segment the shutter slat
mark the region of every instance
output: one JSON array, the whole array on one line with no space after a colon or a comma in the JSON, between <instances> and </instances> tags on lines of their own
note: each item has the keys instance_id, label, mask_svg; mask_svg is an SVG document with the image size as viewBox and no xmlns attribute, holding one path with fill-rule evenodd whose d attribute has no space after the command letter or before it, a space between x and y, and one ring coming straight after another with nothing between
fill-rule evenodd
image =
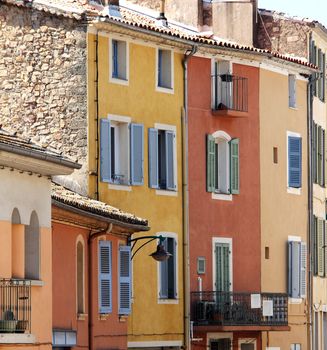
<instances>
[{"instance_id":1,"label":"shutter slat","mask_svg":"<svg viewBox=\"0 0 327 350\"><path fill-rule=\"evenodd\" d=\"M110 182L111 178L111 173L110 152L110 136L111 138L110 129L110 120L106 119L101 119L100 122L100 177L102 182Z\"/></svg>"},{"instance_id":2,"label":"shutter slat","mask_svg":"<svg viewBox=\"0 0 327 350\"><path fill-rule=\"evenodd\" d=\"M149 187L152 188L158 188L159 186L158 171L158 131L157 129L149 128L148 131L148 146L149 168Z\"/></svg>"},{"instance_id":3,"label":"shutter slat","mask_svg":"<svg viewBox=\"0 0 327 350\"><path fill-rule=\"evenodd\" d=\"M302 173L301 175L302 170L301 161L302 163L301 152L302 149L301 144L301 138L297 137L293 137L289 136L288 139L288 167L289 183L289 187L298 188L302 187L301 186L301 180Z\"/></svg>"},{"instance_id":4,"label":"shutter slat","mask_svg":"<svg viewBox=\"0 0 327 350\"><path fill-rule=\"evenodd\" d=\"M231 193L234 194L239 194L239 139L232 139L230 142L230 179Z\"/></svg>"},{"instance_id":5,"label":"shutter slat","mask_svg":"<svg viewBox=\"0 0 327 350\"><path fill-rule=\"evenodd\" d=\"M111 255L111 243L108 241L99 241L99 313L110 313L112 310L112 278Z\"/></svg>"},{"instance_id":6,"label":"shutter slat","mask_svg":"<svg viewBox=\"0 0 327 350\"><path fill-rule=\"evenodd\" d=\"M167 189L171 190L175 190L176 188L174 172L174 140L175 136L174 132L170 131L165 131L166 137L166 185Z\"/></svg>"},{"instance_id":7,"label":"shutter slat","mask_svg":"<svg viewBox=\"0 0 327 350\"><path fill-rule=\"evenodd\" d=\"M119 249L119 314L130 314L131 310L131 246L120 246Z\"/></svg>"},{"instance_id":8,"label":"shutter slat","mask_svg":"<svg viewBox=\"0 0 327 350\"><path fill-rule=\"evenodd\" d=\"M215 190L215 167L216 163L215 146L215 140L213 136L211 135L207 135L207 183L206 181L207 187L207 192L214 192Z\"/></svg>"},{"instance_id":9,"label":"shutter slat","mask_svg":"<svg viewBox=\"0 0 327 350\"><path fill-rule=\"evenodd\" d=\"M143 170L144 172L144 128L142 124L130 124L130 134L131 160L130 158L131 164L131 185L143 185L144 181Z\"/></svg>"}]
</instances>

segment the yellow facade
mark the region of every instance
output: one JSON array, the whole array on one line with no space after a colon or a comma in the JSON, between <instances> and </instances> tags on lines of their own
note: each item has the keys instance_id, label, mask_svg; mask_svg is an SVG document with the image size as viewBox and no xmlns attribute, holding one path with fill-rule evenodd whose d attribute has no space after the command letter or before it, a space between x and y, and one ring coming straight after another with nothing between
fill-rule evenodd
<instances>
[{"instance_id":1,"label":"yellow facade","mask_svg":"<svg viewBox=\"0 0 327 350\"><path fill-rule=\"evenodd\" d=\"M262 265L261 276L261 288L263 292L287 293L287 275L288 271L287 248L287 243L291 236L295 236L303 242L307 242L308 213L307 162L307 83L297 75L296 86L296 108L290 108L288 101L288 72L260 69L260 140L261 204L261 261ZM290 332L263 332L263 346L284 350L290 349L292 344L301 344L301 349L308 349L307 341L308 337L307 330L307 298L295 300L289 299L288 307ZM297 191L288 188L287 175L287 132L298 134L302 139L302 187ZM277 148L278 160L276 164L273 158L274 148ZM265 256L266 249L269 249L269 257Z\"/></svg>"},{"instance_id":2,"label":"yellow facade","mask_svg":"<svg viewBox=\"0 0 327 350\"><path fill-rule=\"evenodd\" d=\"M145 246L133 259L133 293L132 312L128 319L129 346L137 347L137 343L143 346L155 346L154 340L158 346L177 346L183 343L183 263L182 188L182 148L181 119L183 103L183 52L149 41L143 41L121 33L117 37L114 26L106 31L105 24L100 33L88 32L88 59L89 151L89 170L98 172L96 161L97 150L96 109L96 81L96 41L98 37L98 92L99 119L111 116L128 117L132 123L144 124L144 184L140 186L116 186L103 182L98 178L99 200L106 202L142 217L148 218L151 229L147 234L156 235L163 233L175 234L177 239L177 299L159 300L159 264L148 256L156 249L157 240ZM148 129L158 127L158 124L175 128L176 136L177 191L159 191L148 186ZM121 84L110 81L111 48L110 41L113 37L127 42L129 54L127 59L129 68L128 84ZM169 93L156 90L157 48L173 49L173 90ZM92 175L89 179L89 195L94 198L97 186L97 177ZM132 236L137 237L145 233Z\"/></svg>"}]
</instances>

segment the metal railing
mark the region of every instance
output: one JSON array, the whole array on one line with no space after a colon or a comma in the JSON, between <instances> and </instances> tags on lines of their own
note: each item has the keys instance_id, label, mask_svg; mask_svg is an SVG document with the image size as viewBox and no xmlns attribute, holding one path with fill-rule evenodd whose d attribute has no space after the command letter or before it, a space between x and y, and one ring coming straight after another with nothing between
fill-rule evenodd
<instances>
[{"instance_id":1,"label":"metal railing","mask_svg":"<svg viewBox=\"0 0 327 350\"><path fill-rule=\"evenodd\" d=\"M214 110L232 110L246 112L248 111L248 79L243 77L239 77L234 75L229 74L225 74L219 75L216 74L212 76L213 83L214 101Z\"/></svg>"},{"instance_id":2,"label":"metal railing","mask_svg":"<svg viewBox=\"0 0 327 350\"><path fill-rule=\"evenodd\" d=\"M0 333L30 333L31 329L31 285L30 281L22 280L0 279Z\"/></svg>"},{"instance_id":3,"label":"metal railing","mask_svg":"<svg viewBox=\"0 0 327 350\"><path fill-rule=\"evenodd\" d=\"M269 326L288 326L288 298L287 294L281 293L249 293L227 292L219 292L211 291L209 292L191 292L191 319L195 325L207 325L236 326L240 325Z\"/></svg>"}]
</instances>

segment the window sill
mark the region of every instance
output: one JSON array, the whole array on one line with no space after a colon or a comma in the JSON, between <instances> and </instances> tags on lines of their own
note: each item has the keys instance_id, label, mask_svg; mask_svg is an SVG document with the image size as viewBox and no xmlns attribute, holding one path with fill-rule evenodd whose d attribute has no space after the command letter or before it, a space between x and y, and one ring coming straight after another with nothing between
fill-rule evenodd
<instances>
[{"instance_id":1,"label":"window sill","mask_svg":"<svg viewBox=\"0 0 327 350\"><path fill-rule=\"evenodd\" d=\"M247 117L249 116L249 112L247 111L239 111L228 109L222 109L220 110L212 109L212 115L216 116L227 117L233 117L238 118Z\"/></svg>"},{"instance_id":2,"label":"window sill","mask_svg":"<svg viewBox=\"0 0 327 350\"><path fill-rule=\"evenodd\" d=\"M296 111L298 111L298 108L295 106L289 106L289 109Z\"/></svg>"},{"instance_id":3,"label":"window sill","mask_svg":"<svg viewBox=\"0 0 327 350\"><path fill-rule=\"evenodd\" d=\"M232 194L228 194L216 193L212 193L212 199L216 200L231 201L232 201Z\"/></svg>"},{"instance_id":4,"label":"window sill","mask_svg":"<svg viewBox=\"0 0 327 350\"><path fill-rule=\"evenodd\" d=\"M302 298L293 298L289 297L289 304L301 304L302 302Z\"/></svg>"},{"instance_id":5,"label":"window sill","mask_svg":"<svg viewBox=\"0 0 327 350\"><path fill-rule=\"evenodd\" d=\"M112 184L108 184L108 188L113 190L128 191L132 191L132 186L128 185L124 185Z\"/></svg>"},{"instance_id":6,"label":"window sill","mask_svg":"<svg viewBox=\"0 0 327 350\"><path fill-rule=\"evenodd\" d=\"M111 83L127 86L129 85L129 80L120 78L112 77L111 77L109 81L111 82L109 83Z\"/></svg>"},{"instance_id":7,"label":"window sill","mask_svg":"<svg viewBox=\"0 0 327 350\"><path fill-rule=\"evenodd\" d=\"M161 92L170 94L174 94L174 90L173 88L169 88L165 87L157 86L156 89L157 92Z\"/></svg>"},{"instance_id":8,"label":"window sill","mask_svg":"<svg viewBox=\"0 0 327 350\"><path fill-rule=\"evenodd\" d=\"M107 320L110 315L111 314L107 313L105 314L99 314L99 318L97 318L101 321L103 321Z\"/></svg>"},{"instance_id":9,"label":"window sill","mask_svg":"<svg viewBox=\"0 0 327 350\"><path fill-rule=\"evenodd\" d=\"M0 344L31 344L35 343L36 340L34 335L32 334L22 334L14 333L11 333L7 334L0 334Z\"/></svg>"},{"instance_id":10,"label":"window sill","mask_svg":"<svg viewBox=\"0 0 327 350\"><path fill-rule=\"evenodd\" d=\"M158 302L158 304L179 304L179 300L177 299L160 299L159 297Z\"/></svg>"},{"instance_id":11,"label":"window sill","mask_svg":"<svg viewBox=\"0 0 327 350\"><path fill-rule=\"evenodd\" d=\"M16 282L21 282L22 286L24 283L25 282L29 282L31 286L36 286L41 287L45 285L44 281L40 280L21 279L14 278L11 280L14 280Z\"/></svg>"},{"instance_id":12,"label":"window sill","mask_svg":"<svg viewBox=\"0 0 327 350\"><path fill-rule=\"evenodd\" d=\"M169 196L177 197L178 196L178 192L177 191L167 190L156 190L156 195Z\"/></svg>"},{"instance_id":13,"label":"window sill","mask_svg":"<svg viewBox=\"0 0 327 350\"><path fill-rule=\"evenodd\" d=\"M78 315L77 313L77 319L78 321L82 321L86 320L86 319L88 315L88 314L83 313L79 313Z\"/></svg>"},{"instance_id":14,"label":"window sill","mask_svg":"<svg viewBox=\"0 0 327 350\"><path fill-rule=\"evenodd\" d=\"M297 188L289 187L287 189L287 193L297 195L301 195L301 188Z\"/></svg>"}]
</instances>

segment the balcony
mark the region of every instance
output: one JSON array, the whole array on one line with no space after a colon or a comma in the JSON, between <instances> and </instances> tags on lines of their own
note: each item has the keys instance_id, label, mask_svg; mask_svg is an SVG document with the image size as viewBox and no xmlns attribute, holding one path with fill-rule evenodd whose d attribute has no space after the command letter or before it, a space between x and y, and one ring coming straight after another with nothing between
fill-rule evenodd
<instances>
[{"instance_id":1,"label":"balcony","mask_svg":"<svg viewBox=\"0 0 327 350\"><path fill-rule=\"evenodd\" d=\"M31 329L31 285L30 281L5 279L0 279L0 333L30 333Z\"/></svg>"},{"instance_id":2,"label":"balcony","mask_svg":"<svg viewBox=\"0 0 327 350\"><path fill-rule=\"evenodd\" d=\"M249 293L227 292L215 292L191 292L191 316L194 326L211 326L220 327L221 329L262 330L266 329L288 330L288 298L287 294L277 293Z\"/></svg>"},{"instance_id":3,"label":"balcony","mask_svg":"<svg viewBox=\"0 0 327 350\"><path fill-rule=\"evenodd\" d=\"M214 114L223 115L227 115L242 116L242 112L243 114L248 111L248 79L243 77L239 77L234 75L228 74L215 74L212 76L213 84L213 97L214 101L213 106Z\"/></svg>"}]
</instances>

